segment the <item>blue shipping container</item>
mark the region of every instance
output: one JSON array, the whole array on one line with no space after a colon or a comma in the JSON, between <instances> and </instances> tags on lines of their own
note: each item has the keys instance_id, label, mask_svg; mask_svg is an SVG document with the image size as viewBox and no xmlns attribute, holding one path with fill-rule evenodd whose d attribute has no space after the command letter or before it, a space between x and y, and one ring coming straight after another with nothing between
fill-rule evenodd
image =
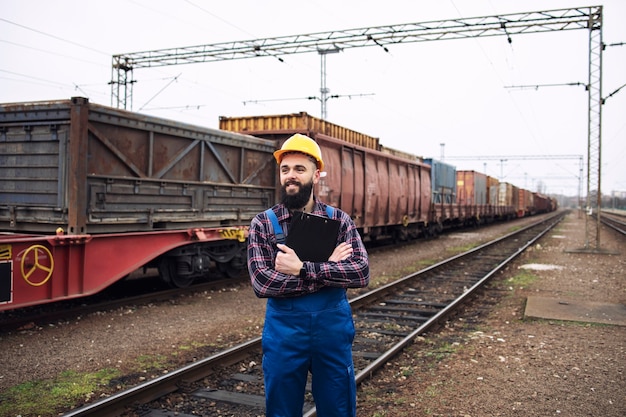
<instances>
[{"instance_id":1,"label":"blue shipping container","mask_svg":"<svg viewBox=\"0 0 626 417\"><path fill-rule=\"evenodd\" d=\"M432 198L433 203L438 204L452 204L456 203L456 167L447 163L430 158L424 159L425 164L431 165L431 176Z\"/></svg>"}]
</instances>

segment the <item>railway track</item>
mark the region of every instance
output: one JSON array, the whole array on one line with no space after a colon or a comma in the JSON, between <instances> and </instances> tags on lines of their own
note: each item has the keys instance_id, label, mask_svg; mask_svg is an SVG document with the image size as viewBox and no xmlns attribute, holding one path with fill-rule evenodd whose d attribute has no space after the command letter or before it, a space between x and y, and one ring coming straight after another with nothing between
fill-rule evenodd
<instances>
[{"instance_id":1,"label":"railway track","mask_svg":"<svg viewBox=\"0 0 626 417\"><path fill-rule=\"evenodd\" d=\"M361 383L420 335L435 327L499 271L552 228L564 217L563 212L532 225L369 292L351 300L357 333L354 344L354 358L357 383ZM196 362L145 383L67 413L66 417L123 415L128 416L186 416L197 415L262 416L264 412L263 383L261 364L261 339L255 338L245 343ZM308 393L303 416L315 416L315 405Z\"/></svg>"},{"instance_id":2,"label":"railway track","mask_svg":"<svg viewBox=\"0 0 626 417\"><path fill-rule=\"evenodd\" d=\"M600 220L605 226L609 227L619 233L623 236L626 236L626 218L622 215L620 215L613 213L602 212Z\"/></svg>"}]
</instances>

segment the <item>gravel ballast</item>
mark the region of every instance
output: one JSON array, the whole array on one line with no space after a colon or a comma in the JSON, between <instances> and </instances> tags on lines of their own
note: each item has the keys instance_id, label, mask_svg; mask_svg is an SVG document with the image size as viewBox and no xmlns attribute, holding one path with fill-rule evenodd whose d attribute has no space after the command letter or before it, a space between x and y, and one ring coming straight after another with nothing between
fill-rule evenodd
<instances>
[{"instance_id":1,"label":"gravel ballast","mask_svg":"<svg viewBox=\"0 0 626 417\"><path fill-rule=\"evenodd\" d=\"M603 229L601 245L619 255L572 254L568 250L584 246L585 220L573 211L564 221L493 281L484 294L486 302L478 301L467 307L470 319L453 316L442 331L419 340L363 385L358 397L358 415L365 417L402 416L626 416L625 392L626 328L622 326L543 319L530 319L523 317L527 296L562 297L626 305L626 244L623 238ZM117 368L124 374L137 374L140 358L150 355L167 358L168 368L181 366L220 348L260 335L266 302L255 297L248 282L235 282L219 290L178 297L167 302L100 312L76 319L0 334L0 390L28 381L52 378L66 370L91 372L104 368ZM388 251L371 253L371 268L373 285L398 277L425 262L431 263L453 255L451 249L479 240L483 241L531 220L524 219L490 228L458 232ZM535 278L527 284L516 278L527 264L554 265L561 267L529 270ZM156 376L168 369L150 369L135 381Z\"/></svg>"}]
</instances>

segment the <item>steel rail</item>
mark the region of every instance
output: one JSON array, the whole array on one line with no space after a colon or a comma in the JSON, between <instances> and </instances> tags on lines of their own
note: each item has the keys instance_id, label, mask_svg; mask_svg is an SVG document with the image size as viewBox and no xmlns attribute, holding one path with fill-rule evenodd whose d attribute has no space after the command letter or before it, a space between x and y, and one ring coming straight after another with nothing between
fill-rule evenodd
<instances>
[{"instance_id":1,"label":"steel rail","mask_svg":"<svg viewBox=\"0 0 626 417\"><path fill-rule=\"evenodd\" d=\"M624 236L626 236L626 223L623 216L609 214L605 213L601 213L600 217L601 223L610 228Z\"/></svg>"}]
</instances>

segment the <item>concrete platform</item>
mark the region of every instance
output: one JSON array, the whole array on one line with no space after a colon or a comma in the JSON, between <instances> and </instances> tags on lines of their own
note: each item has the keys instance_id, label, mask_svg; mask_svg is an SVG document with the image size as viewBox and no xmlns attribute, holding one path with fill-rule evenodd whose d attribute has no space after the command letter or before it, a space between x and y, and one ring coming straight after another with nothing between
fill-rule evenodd
<instances>
[{"instance_id":1,"label":"concrete platform","mask_svg":"<svg viewBox=\"0 0 626 417\"><path fill-rule=\"evenodd\" d=\"M525 318L553 319L556 320L573 321L608 324L622 326L626 326L626 305L559 298L554 298L531 296L526 299Z\"/></svg>"}]
</instances>

